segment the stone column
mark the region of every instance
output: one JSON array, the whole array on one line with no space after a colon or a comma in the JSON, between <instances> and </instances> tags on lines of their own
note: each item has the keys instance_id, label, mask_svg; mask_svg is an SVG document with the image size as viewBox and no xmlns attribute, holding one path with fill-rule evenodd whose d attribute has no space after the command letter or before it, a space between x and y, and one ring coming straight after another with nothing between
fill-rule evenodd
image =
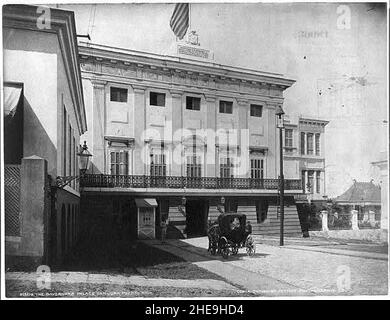
<instances>
[{"instance_id":1,"label":"stone column","mask_svg":"<svg viewBox=\"0 0 390 320\"><path fill-rule=\"evenodd\" d=\"M358 211L356 210L351 210L351 216L352 226L352 230L359 230L358 225Z\"/></svg>"},{"instance_id":2,"label":"stone column","mask_svg":"<svg viewBox=\"0 0 390 320\"><path fill-rule=\"evenodd\" d=\"M207 135L207 142L206 165L206 172L208 177L215 177L217 173L216 168L216 136L217 127L216 118L216 112L217 108L216 103L216 95L205 94L205 98L207 105L207 123L206 127L209 132Z\"/></svg>"},{"instance_id":3,"label":"stone column","mask_svg":"<svg viewBox=\"0 0 390 320\"><path fill-rule=\"evenodd\" d=\"M237 99L238 106L239 110L239 116L238 139L239 149L241 160L240 166L238 171L239 177L248 178L250 177L250 171L249 148L250 140L248 119L249 113L249 101L245 100Z\"/></svg>"},{"instance_id":4,"label":"stone column","mask_svg":"<svg viewBox=\"0 0 390 320\"><path fill-rule=\"evenodd\" d=\"M138 86L133 86L134 96L134 136L135 140L134 157L134 175L141 175L146 174L145 161L148 161L145 159L145 143L143 133L144 135L145 125L145 88Z\"/></svg>"},{"instance_id":5,"label":"stone column","mask_svg":"<svg viewBox=\"0 0 390 320\"><path fill-rule=\"evenodd\" d=\"M265 117L268 116L266 120L268 127L268 132L266 132L268 144L268 149L267 160L268 158L266 169L267 170L266 177L271 177L278 178L279 174L279 130L276 126L276 120L275 111L276 105L270 104L265 107Z\"/></svg>"},{"instance_id":6,"label":"stone column","mask_svg":"<svg viewBox=\"0 0 390 320\"><path fill-rule=\"evenodd\" d=\"M30 266L35 267L43 263L46 251L45 244L47 244L45 232L45 225L48 220L47 214L48 210L47 203L45 204L46 193L45 188L47 181L47 161L37 156L22 158L21 171L21 191L20 195L21 225L21 242L19 255L26 259L25 263Z\"/></svg>"},{"instance_id":7,"label":"stone column","mask_svg":"<svg viewBox=\"0 0 390 320\"><path fill-rule=\"evenodd\" d=\"M172 132L173 138L172 136L173 142L172 159L171 176L182 176L182 163L181 153L178 153L179 149L181 146L181 141L177 141L177 139L181 138L181 134L179 134L182 129L183 125L183 116L182 118L183 110L182 100L183 92L176 90L171 90L172 104Z\"/></svg>"},{"instance_id":8,"label":"stone column","mask_svg":"<svg viewBox=\"0 0 390 320\"><path fill-rule=\"evenodd\" d=\"M328 226L328 211L324 210L321 211L322 223L322 231L329 231Z\"/></svg>"},{"instance_id":9,"label":"stone column","mask_svg":"<svg viewBox=\"0 0 390 320\"><path fill-rule=\"evenodd\" d=\"M90 150L93 155L92 161L94 166L94 173L105 173L105 148L104 144L105 112L105 89L106 81L99 80L95 79L96 80L91 80L93 87L93 95L92 128L90 129L92 132L91 150Z\"/></svg>"}]
</instances>

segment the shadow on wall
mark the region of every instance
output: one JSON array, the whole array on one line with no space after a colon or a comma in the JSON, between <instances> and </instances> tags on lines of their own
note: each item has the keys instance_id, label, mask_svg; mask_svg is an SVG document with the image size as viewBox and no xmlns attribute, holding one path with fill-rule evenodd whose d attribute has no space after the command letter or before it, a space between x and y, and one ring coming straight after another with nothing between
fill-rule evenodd
<instances>
[{"instance_id":1,"label":"shadow on wall","mask_svg":"<svg viewBox=\"0 0 390 320\"><path fill-rule=\"evenodd\" d=\"M48 173L55 178L57 174L56 170L57 164L57 149L49 137L45 129L36 115L30 104L24 96L23 103L24 114L23 145L23 157L28 157L34 155L41 157L47 160L48 164ZM52 125L57 126L57 122Z\"/></svg>"}]
</instances>

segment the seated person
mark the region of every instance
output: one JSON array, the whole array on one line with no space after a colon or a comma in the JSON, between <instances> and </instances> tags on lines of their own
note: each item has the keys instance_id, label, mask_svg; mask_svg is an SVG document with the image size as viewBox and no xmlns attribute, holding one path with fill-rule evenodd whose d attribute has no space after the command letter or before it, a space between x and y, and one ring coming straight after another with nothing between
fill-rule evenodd
<instances>
[{"instance_id":1,"label":"seated person","mask_svg":"<svg viewBox=\"0 0 390 320\"><path fill-rule=\"evenodd\" d=\"M230 224L230 229L233 230L238 229L240 226L240 222L238 218L236 216L233 221Z\"/></svg>"},{"instance_id":2,"label":"seated person","mask_svg":"<svg viewBox=\"0 0 390 320\"><path fill-rule=\"evenodd\" d=\"M252 233L252 227L250 221L247 221L246 225L245 226L245 232L244 234L246 240L246 237Z\"/></svg>"}]
</instances>

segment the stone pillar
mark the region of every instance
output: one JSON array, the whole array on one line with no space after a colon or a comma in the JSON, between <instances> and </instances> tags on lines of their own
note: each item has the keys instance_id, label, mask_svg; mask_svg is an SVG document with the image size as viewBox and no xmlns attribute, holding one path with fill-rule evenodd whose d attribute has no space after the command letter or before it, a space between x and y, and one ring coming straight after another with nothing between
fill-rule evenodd
<instances>
[{"instance_id":1,"label":"stone pillar","mask_svg":"<svg viewBox=\"0 0 390 320\"><path fill-rule=\"evenodd\" d=\"M93 90L93 101L92 124L91 132L92 130L91 153L94 155L92 160L94 167L94 173L105 173L105 167L104 135L105 119L105 89L106 81L98 80L92 80Z\"/></svg>"},{"instance_id":2,"label":"stone pillar","mask_svg":"<svg viewBox=\"0 0 390 320\"><path fill-rule=\"evenodd\" d=\"M186 208L181 203L181 199L169 199L168 224L167 236L171 238L180 238L178 237L187 238L186 229Z\"/></svg>"},{"instance_id":3,"label":"stone pillar","mask_svg":"<svg viewBox=\"0 0 390 320\"><path fill-rule=\"evenodd\" d=\"M145 165L147 160L143 158L145 158L145 143L143 134L145 129L145 87L133 86L134 92L134 136L135 140L134 157L134 175L140 175L147 174Z\"/></svg>"},{"instance_id":4,"label":"stone pillar","mask_svg":"<svg viewBox=\"0 0 390 320\"><path fill-rule=\"evenodd\" d=\"M173 138L172 136L173 142L172 157L171 176L182 176L182 159L180 150L181 144L181 136L180 132L183 126L183 100L182 102L183 92L176 90L171 90L172 104L172 132Z\"/></svg>"},{"instance_id":5,"label":"stone pillar","mask_svg":"<svg viewBox=\"0 0 390 320\"><path fill-rule=\"evenodd\" d=\"M352 226L352 230L359 230L358 225L358 211L356 210L351 210L351 218Z\"/></svg>"},{"instance_id":6,"label":"stone pillar","mask_svg":"<svg viewBox=\"0 0 390 320\"><path fill-rule=\"evenodd\" d=\"M321 211L322 223L322 231L329 231L328 226L328 211L324 210Z\"/></svg>"},{"instance_id":7,"label":"stone pillar","mask_svg":"<svg viewBox=\"0 0 390 320\"><path fill-rule=\"evenodd\" d=\"M20 251L18 255L23 257L29 267L35 267L44 263L46 251L45 244L47 244L45 232L45 225L48 220L47 214L49 209L46 200L46 193L45 188L48 176L47 169L47 161L37 156L22 158L21 171L21 190L20 199L21 221L21 240Z\"/></svg>"},{"instance_id":8,"label":"stone pillar","mask_svg":"<svg viewBox=\"0 0 390 320\"><path fill-rule=\"evenodd\" d=\"M238 138L239 149L241 160L240 166L237 171L239 177L246 178L250 178L250 170L249 149L250 139L248 117L250 113L249 101L245 100L237 99L238 107L239 120L238 135L237 140Z\"/></svg>"},{"instance_id":9,"label":"stone pillar","mask_svg":"<svg viewBox=\"0 0 390 320\"><path fill-rule=\"evenodd\" d=\"M268 116L266 120L265 118L268 128L268 132L266 132L267 136L268 148L267 158L268 158L266 169L267 171L265 176L278 178L279 174L279 130L276 126L276 120L275 111L276 105L267 105L265 109L265 117Z\"/></svg>"},{"instance_id":10,"label":"stone pillar","mask_svg":"<svg viewBox=\"0 0 390 320\"><path fill-rule=\"evenodd\" d=\"M216 166L216 159L217 153L216 146L216 134L217 129L216 116L217 105L216 107L216 95L207 95L206 93L205 98L207 105L207 124L206 128L211 132L207 136L207 143L206 166L206 176L210 177L214 177L217 175Z\"/></svg>"}]
</instances>

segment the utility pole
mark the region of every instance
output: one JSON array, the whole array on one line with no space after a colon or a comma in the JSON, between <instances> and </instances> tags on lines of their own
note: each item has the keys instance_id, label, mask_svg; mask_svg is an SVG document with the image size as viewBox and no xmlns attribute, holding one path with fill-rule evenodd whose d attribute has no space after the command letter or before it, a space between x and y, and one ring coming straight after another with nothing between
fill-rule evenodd
<instances>
[{"instance_id":1,"label":"utility pole","mask_svg":"<svg viewBox=\"0 0 390 320\"><path fill-rule=\"evenodd\" d=\"M283 138L284 120L283 118L284 112L283 110L279 105L276 111L277 121L277 122L279 130L279 136L280 158L280 168L279 191L280 202L279 200L280 206L280 246L284 246L284 175L283 170L284 172L283 165Z\"/></svg>"}]
</instances>

